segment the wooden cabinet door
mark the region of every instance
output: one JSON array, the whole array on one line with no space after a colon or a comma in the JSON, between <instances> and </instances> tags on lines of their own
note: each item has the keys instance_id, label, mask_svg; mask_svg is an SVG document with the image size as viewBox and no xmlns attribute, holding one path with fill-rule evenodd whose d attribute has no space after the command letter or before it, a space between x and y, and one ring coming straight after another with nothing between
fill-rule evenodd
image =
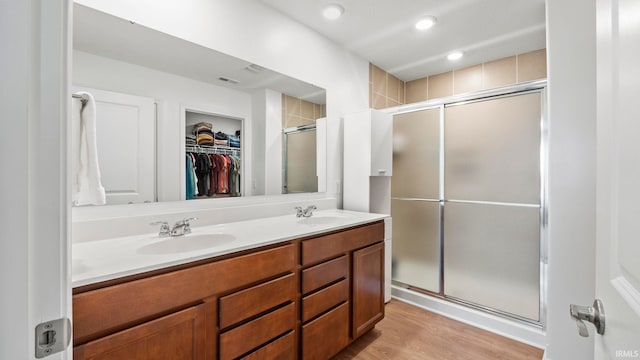
<instances>
[{"instance_id":1,"label":"wooden cabinet door","mask_svg":"<svg viewBox=\"0 0 640 360\"><path fill-rule=\"evenodd\" d=\"M379 243L353 252L353 321L352 329L353 339L357 338L369 330L380 320L384 317L384 243Z\"/></svg>"},{"instance_id":2,"label":"wooden cabinet door","mask_svg":"<svg viewBox=\"0 0 640 360\"><path fill-rule=\"evenodd\" d=\"M198 305L163 317L81 345L74 348L74 360L119 360L123 359L132 360L144 360L148 359L161 360L203 360L205 356L205 349L204 305Z\"/></svg>"},{"instance_id":3,"label":"wooden cabinet door","mask_svg":"<svg viewBox=\"0 0 640 360\"><path fill-rule=\"evenodd\" d=\"M328 360L349 345L349 303L346 302L341 305L312 321L302 326L302 359L307 360Z\"/></svg>"}]
</instances>

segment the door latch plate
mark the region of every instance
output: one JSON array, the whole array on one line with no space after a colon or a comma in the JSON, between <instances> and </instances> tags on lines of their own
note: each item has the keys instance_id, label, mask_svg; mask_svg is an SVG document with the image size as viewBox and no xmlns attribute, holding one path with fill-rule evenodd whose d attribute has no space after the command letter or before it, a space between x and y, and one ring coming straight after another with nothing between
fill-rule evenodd
<instances>
[{"instance_id":1,"label":"door latch plate","mask_svg":"<svg viewBox=\"0 0 640 360\"><path fill-rule=\"evenodd\" d=\"M71 324L69 318L64 318L38 324L35 329L35 352L36 358L41 358L63 351L68 347L71 339Z\"/></svg>"}]
</instances>

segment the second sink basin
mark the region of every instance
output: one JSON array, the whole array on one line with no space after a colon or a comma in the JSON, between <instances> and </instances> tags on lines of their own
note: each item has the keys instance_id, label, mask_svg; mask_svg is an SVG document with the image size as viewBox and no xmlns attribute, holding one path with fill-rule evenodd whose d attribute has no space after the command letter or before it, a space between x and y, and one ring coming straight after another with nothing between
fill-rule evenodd
<instances>
[{"instance_id":1,"label":"second sink basin","mask_svg":"<svg viewBox=\"0 0 640 360\"><path fill-rule=\"evenodd\" d=\"M187 235L162 239L161 239L156 242L140 247L137 251L138 254L165 254L180 253L198 250L201 250L229 243L235 240L234 235L224 234L189 234Z\"/></svg>"}]
</instances>

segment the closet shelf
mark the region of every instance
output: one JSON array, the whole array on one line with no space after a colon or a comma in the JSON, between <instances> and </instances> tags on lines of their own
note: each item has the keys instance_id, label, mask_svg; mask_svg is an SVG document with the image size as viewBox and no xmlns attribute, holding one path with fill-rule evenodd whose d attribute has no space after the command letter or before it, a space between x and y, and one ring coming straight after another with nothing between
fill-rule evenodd
<instances>
[{"instance_id":1,"label":"closet shelf","mask_svg":"<svg viewBox=\"0 0 640 360\"><path fill-rule=\"evenodd\" d=\"M188 152L214 154L237 155L241 153L241 149L239 148L227 146L217 145L210 146L190 145L186 145L184 149Z\"/></svg>"}]
</instances>

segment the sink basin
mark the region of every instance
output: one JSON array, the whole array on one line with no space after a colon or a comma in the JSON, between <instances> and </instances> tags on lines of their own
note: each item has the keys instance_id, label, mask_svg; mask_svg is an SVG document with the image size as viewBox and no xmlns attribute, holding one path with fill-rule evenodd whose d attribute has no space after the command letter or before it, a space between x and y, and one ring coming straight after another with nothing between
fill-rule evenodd
<instances>
[{"instance_id":1,"label":"sink basin","mask_svg":"<svg viewBox=\"0 0 640 360\"><path fill-rule=\"evenodd\" d=\"M298 223L302 224L315 225L323 225L334 224L342 221L347 217L339 215L320 215L318 216L314 215L308 218L303 218L298 220Z\"/></svg>"},{"instance_id":2,"label":"sink basin","mask_svg":"<svg viewBox=\"0 0 640 360\"><path fill-rule=\"evenodd\" d=\"M137 251L138 254L165 254L180 253L198 250L201 250L229 243L235 240L234 235L224 234L189 234L184 236L174 237L162 239L156 242L140 247Z\"/></svg>"}]
</instances>

